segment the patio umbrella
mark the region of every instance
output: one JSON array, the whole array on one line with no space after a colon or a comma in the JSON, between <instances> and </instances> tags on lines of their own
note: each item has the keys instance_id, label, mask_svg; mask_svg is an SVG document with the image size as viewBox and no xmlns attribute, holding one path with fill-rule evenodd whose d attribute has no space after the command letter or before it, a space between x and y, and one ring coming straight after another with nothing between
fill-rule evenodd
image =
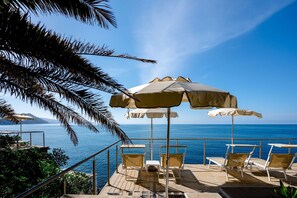
<instances>
[{"instance_id":1,"label":"patio umbrella","mask_svg":"<svg viewBox=\"0 0 297 198\"><path fill-rule=\"evenodd\" d=\"M189 78L179 77L176 80L170 77L166 77L162 79L156 78L147 84L142 85L129 89L129 94L134 97L132 98L122 93L113 94L110 100L110 107L135 108L167 108L168 115L170 115L171 107L179 106L181 102L189 102L191 107L195 108L232 107L237 107L237 100L235 96L233 96L227 92L205 85L198 83L193 83ZM167 121L166 162L167 166L169 161L170 131L170 116L168 116ZM166 197L168 197L168 165L166 168L166 184L165 189Z\"/></svg>"},{"instance_id":2,"label":"patio umbrella","mask_svg":"<svg viewBox=\"0 0 297 198\"><path fill-rule=\"evenodd\" d=\"M158 108L156 109L137 109L130 111L125 115L128 119L131 118L144 118L146 115L146 117L151 119L151 126L150 143L150 158L152 161L153 157L152 140L153 136L153 119L156 118L163 118L164 116L168 117L167 110L167 109L162 108ZM170 116L171 118L175 118L179 116L178 115L176 112L171 111Z\"/></svg>"},{"instance_id":3,"label":"patio umbrella","mask_svg":"<svg viewBox=\"0 0 297 198\"><path fill-rule=\"evenodd\" d=\"M234 108L221 108L219 109L213 110L208 112L208 115L211 117L215 117L219 115L222 116L231 116L232 118L232 134L231 143L234 144L234 116L255 116L259 118L262 118L262 114L254 111L242 109Z\"/></svg>"},{"instance_id":4,"label":"patio umbrella","mask_svg":"<svg viewBox=\"0 0 297 198\"><path fill-rule=\"evenodd\" d=\"M19 121L20 125L20 136L22 136L22 122L26 120L33 120L34 118L34 117L24 114L14 114L13 117L14 117Z\"/></svg>"}]
</instances>

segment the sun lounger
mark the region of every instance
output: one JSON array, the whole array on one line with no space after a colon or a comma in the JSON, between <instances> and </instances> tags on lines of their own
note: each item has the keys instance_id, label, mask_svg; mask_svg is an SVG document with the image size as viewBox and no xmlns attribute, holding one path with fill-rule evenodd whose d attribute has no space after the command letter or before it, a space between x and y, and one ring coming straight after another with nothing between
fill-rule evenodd
<instances>
[{"instance_id":1,"label":"sun lounger","mask_svg":"<svg viewBox=\"0 0 297 198\"><path fill-rule=\"evenodd\" d=\"M250 162L249 161L257 145L241 144L226 144L227 147L226 152L225 158L221 157L206 157L207 160L209 160L209 168L212 162L213 163L221 167L221 169L225 169L226 173L226 179L229 180L228 173L228 169L238 168L241 172L241 176L243 177L243 169L249 165L251 166ZM252 151L248 153L229 153L229 148L233 147L231 148L238 147L247 147L252 148Z\"/></svg>"},{"instance_id":2,"label":"sun lounger","mask_svg":"<svg viewBox=\"0 0 297 198\"><path fill-rule=\"evenodd\" d=\"M144 163L145 161L145 145L141 144L124 144L121 146L122 160L122 167L125 171L125 179L128 180L127 178L128 170L140 170L144 169L145 165ZM143 153L139 153L139 150L143 150L144 151ZM130 153L125 153L124 150L128 150L129 152ZM129 180L133 180L135 178L133 178ZM136 152L138 153L135 153Z\"/></svg>"},{"instance_id":3,"label":"sun lounger","mask_svg":"<svg viewBox=\"0 0 297 198\"><path fill-rule=\"evenodd\" d=\"M168 168L172 170L174 169L178 169L179 173L179 178L180 176L180 170L184 168L184 154L170 154L169 157L169 163L167 164L169 164ZM163 170L163 172L166 168L166 154L161 154L161 167Z\"/></svg>"},{"instance_id":4,"label":"sun lounger","mask_svg":"<svg viewBox=\"0 0 297 198\"><path fill-rule=\"evenodd\" d=\"M128 170L140 170L144 168L144 154L122 154L122 166L124 170L125 168L125 177L127 181L127 174Z\"/></svg>"},{"instance_id":5,"label":"sun lounger","mask_svg":"<svg viewBox=\"0 0 297 198\"><path fill-rule=\"evenodd\" d=\"M257 158L253 158L251 159L252 163L259 167L264 168L262 169L266 170L269 181L271 181L269 170L273 168L274 169L282 169L284 174L285 179L287 179L286 172L287 169L289 168L292 161L295 158L293 154L271 154L269 158L266 160L261 159Z\"/></svg>"},{"instance_id":6,"label":"sun lounger","mask_svg":"<svg viewBox=\"0 0 297 198\"><path fill-rule=\"evenodd\" d=\"M280 169L283 171L285 179L287 179L286 170L291 167L291 166L295 159L296 155L297 154L280 154L272 153L272 151L273 147L284 148L297 148L297 145L283 144L268 144L272 146L268 155L267 160L265 160L257 158L252 158L250 162L258 167L260 167L267 171L268 180L271 181L269 170L274 169Z\"/></svg>"},{"instance_id":7,"label":"sun lounger","mask_svg":"<svg viewBox=\"0 0 297 198\"><path fill-rule=\"evenodd\" d=\"M245 163L249 155L249 153L228 153L226 158L214 157L215 158L207 157L207 158L209 161L209 168L211 163L212 162L221 167L222 168L224 168L226 172L226 179L229 180L228 173L228 169L232 169L236 168L240 169L242 178L243 176L243 168L245 167Z\"/></svg>"}]
</instances>

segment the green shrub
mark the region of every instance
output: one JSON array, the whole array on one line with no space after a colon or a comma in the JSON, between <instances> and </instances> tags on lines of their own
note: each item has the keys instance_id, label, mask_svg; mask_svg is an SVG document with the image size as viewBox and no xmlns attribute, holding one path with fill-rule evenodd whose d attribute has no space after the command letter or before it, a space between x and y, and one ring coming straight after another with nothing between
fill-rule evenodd
<instances>
[{"instance_id":1,"label":"green shrub","mask_svg":"<svg viewBox=\"0 0 297 198\"><path fill-rule=\"evenodd\" d=\"M0 148L8 148L13 144L14 144L21 139L20 136L17 135L13 136L5 135L0 135Z\"/></svg>"},{"instance_id":2,"label":"green shrub","mask_svg":"<svg viewBox=\"0 0 297 198\"><path fill-rule=\"evenodd\" d=\"M8 148L0 151L0 197L13 197L18 194L32 187L52 175L57 174L60 170L60 168L49 153L41 151L40 149L34 148L23 150L12 150Z\"/></svg>"},{"instance_id":3,"label":"green shrub","mask_svg":"<svg viewBox=\"0 0 297 198\"><path fill-rule=\"evenodd\" d=\"M65 182L66 181L67 186L66 190L67 194L91 194L92 192L93 187L92 182L92 178L91 176L81 172L69 172L71 173L67 173L64 177Z\"/></svg>"},{"instance_id":4,"label":"green shrub","mask_svg":"<svg viewBox=\"0 0 297 198\"><path fill-rule=\"evenodd\" d=\"M22 150L13 150L8 147L4 149L0 150L0 197L13 197L31 188L35 185L56 174L61 171L61 166L65 166L69 158L62 149L53 149L51 154L37 148L33 148ZM90 176L84 173L78 172L72 172L66 174L61 178L54 181L34 193L31 197L41 197L45 198L60 197L63 193L63 181L67 181L67 193L80 194L84 193L89 195L92 191L92 181ZM9 138L5 138L6 142Z\"/></svg>"},{"instance_id":5,"label":"green shrub","mask_svg":"<svg viewBox=\"0 0 297 198\"><path fill-rule=\"evenodd\" d=\"M69 158L65 153L65 151L59 148L55 148L51 151L53 152L50 154L58 166L61 167L67 165L67 161Z\"/></svg>"}]
</instances>

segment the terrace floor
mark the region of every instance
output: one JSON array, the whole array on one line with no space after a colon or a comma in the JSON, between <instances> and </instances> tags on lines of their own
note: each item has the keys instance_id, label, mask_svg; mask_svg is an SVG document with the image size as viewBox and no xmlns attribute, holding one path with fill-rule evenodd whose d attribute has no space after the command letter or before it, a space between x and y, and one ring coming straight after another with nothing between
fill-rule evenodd
<instances>
[{"instance_id":1,"label":"terrace floor","mask_svg":"<svg viewBox=\"0 0 297 198\"><path fill-rule=\"evenodd\" d=\"M240 172L233 170L228 171L229 175L229 181L226 180L226 173L217 166L213 165L208 169L208 165L196 164L185 164L184 169L180 171L180 176L178 179L178 169L170 173L169 188L170 197L185 197L192 198L196 197L213 198L222 197L219 193L219 188L222 187L228 189L237 190L237 193L248 193L250 197L261 197L256 190L255 192L257 196L252 195L254 187L261 187L261 189L267 189L264 187L272 187L279 186L279 180L282 179L286 184L290 184L292 186L297 186L297 164L294 164L291 169L287 171L288 180L284 181L284 174L280 171L271 171L271 181L268 181L266 172L253 167L252 172L248 169L244 170L244 176L242 179ZM158 172L153 170L131 170L128 171L128 181L125 177L125 172L120 165L118 169L119 172L113 174L110 180L110 185L106 185L101 191L99 195L88 196L78 195L64 195L64 197L86 197L109 198L128 197L126 198L137 197L156 197L156 198L164 196L165 186L162 169L158 177ZM240 187L250 187L249 189ZM271 190L273 188L267 188Z\"/></svg>"}]
</instances>

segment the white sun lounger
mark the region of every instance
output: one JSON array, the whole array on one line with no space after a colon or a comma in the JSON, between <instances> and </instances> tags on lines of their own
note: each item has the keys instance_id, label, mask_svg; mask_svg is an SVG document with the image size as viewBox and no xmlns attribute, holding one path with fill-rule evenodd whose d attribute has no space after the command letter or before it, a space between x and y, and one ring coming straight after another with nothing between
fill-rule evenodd
<instances>
[{"instance_id":1,"label":"white sun lounger","mask_svg":"<svg viewBox=\"0 0 297 198\"><path fill-rule=\"evenodd\" d=\"M296 154L280 154L272 153L272 151L273 147L284 148L297 148L297 145L287 144L267 144L271 146L267 159L268 160L265 160L257 158L252 158L250 162L258 167L260 167L267 171L268 180L271 181L269 170L274 169L280 169L283 171L285 179L287 179L286 170L290 168L294 161L296 156Z\"/></svg>"},{"instance_id":2,"label":"white sun lounger","mask_svg":"<svg viewBox=\"0 0 297 198\"><path fill-rule=\"evenodd\" d=\"M125 169L125 179L128 180L127 178L127 174L128 170L140 170L144 168L144 154L122 154L122 161L123 169Z\"/></svg>"},{"instance_id":3,"label":"white sun lounger","mask_svg":"<svg viewBox=\"0 0 297 198\"><path fill-rule=\"evenodd\" d=\"M170 145L170 148L174 150L175 150L176 153L170 153L169 155L169 159L168 166L170 170L172 170L176 169L180 172L178 172L178 177L182 177L180 173L183 168L184 170L184 162L186 154L186 150L187 146L183 145ZM164 173L165 173L166 167L166 154L161 152L160 153L161 168L162 168ZM162 146L159 148L163 149L167 147L166 146ZM166 179L165 176L164 179Z\"/></svg>"},{"instance_id":4,"label":"white sun lounger","mask_svg":"<svg viewBox=\"0 0 297 198\"><path fill-rule=\"evenodd\" d=\"M205 159L209 160L209 168L212 162L213 163L221 167L222 170L224 168L226 172L226 179L229 180L228 173L228 169L233 168L239 168L241 172L241 176L243 177L243 168L249 165L251 165L249 162L250 159L257 145L243 144L226 144L227 147L226 152L225 158L221 157L208 157ZM248 153L229 153L229 148L231 147L252 147L252 151Z\"/></svg>"},{"instance_id":5,"label":"white sun lounger","mask_svg":"<svg viewBox=\"0 0 297 198\"><path fill-rule=\"evenodd\" d=\"M170 157L169 162L169 166L168 164L169 169L178 169L179 173L179 178L180 176L180 170L184 168L184 154L177 153L179 154L169 154ZM161 154L161 166L164 172L165 172L166 166L166 154Z\"/></svg>"},{"instance_id":6,"label":"white sun lounger","mask_svg":"<svg viewBox=\"0 0 297 198\"><path fill-rule=\"evenodd\" d=\"M144 169L145 165L144 160L145 162L145 145L139 144L140 145L134 144L125 144L121 146L122 158L122 167L125 171L125 179L128 180L137 180L137 178L131 178L133 177L128 178L128 170L140 170ZM144 153L124 153L124 149L144 149Z\"/></svg>"},{"instance_id":7,"label":"white sun lounger","mask_svg":"<svg viewBox=\"0 0 297 198\"><path fill-rule=\"evenodd\" d=\"M228 173L228 169L233 168L239 168L241 172L241 176L243 177L243 169L245 165L245 162L249 154L250 153L228 153L226 158L221 158L217 157L213 158L207 158L209 161L209 168L211 163L212 162L225 169L226 173L226 179L229 180Z\"/></svg>"}]
</instances>

